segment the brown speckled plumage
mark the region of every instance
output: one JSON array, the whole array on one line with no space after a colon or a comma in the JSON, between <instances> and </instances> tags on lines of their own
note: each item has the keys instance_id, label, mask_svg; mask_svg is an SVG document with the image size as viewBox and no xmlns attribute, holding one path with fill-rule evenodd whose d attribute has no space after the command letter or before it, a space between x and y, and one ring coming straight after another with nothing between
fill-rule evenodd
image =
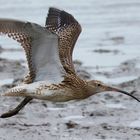
<instances>
[{"instance_id":1,"label":"brown speckled plumage","mask_svg":"<svg viewBox=\"0 0 140 140\"><path fill-rule=\"evenodd\" d=\"M25 83L31 83L33 80L35 76L35 74L32 66L31 57L31 38L28 34L23 28L24 28L24 24L27 24L24 22L13 20L1 19L0 24L0 32L1 34L5 34L9 37L15 40L20 43L23 48L25 51L26 56L29 70L29 74L27 75L25 79Z\"/></svg>"},{"instance_id":2,"label":"brown speckled plumage","mask_svg":"<svg viewBox=\"0 0 140 140\"><path fill-rule=\"evenodd\" d=\"M17 114L28 102L34 98L51 101L58 102L62 102L66 101L79 99L83 99L100 92L107 91L113 91L120 92L124 94L128 95L139 101L137 98L126 92L106 85L97 80L86 81L79 78L75 72L74 66L72 62L72 55L75 44L81 31L81 27L80 25L73 16L66 12L55 8L50 8L49 11L45 27L29 22L24 22L15 20L5 19L0 19L0 33L5 34L19 42L24 49L26 54L29 71L29 74L25 77L24 83L9 90L5 93L1 95L6 96L22 96L26 98L14 109L8 112L1 115L1 119L2 118L10 117Z\"/></svg>"},{"instance_id":3,"label":"brown speckled plumage","mask_svg":"<svg viewBox=\"0 0 140 140\"><path fill-rule=\"evenodd\" d=\"M75 70L72 61L72 55L74 46L77 40L79 35L81 32L81 27L79 23L75 20L73 16L69 14L64 11L62 11L58 9L51 8L50 7L48 16L46 20L46 28L57 34L59 37L59 53L61 62L64 68L67 72L71 74L71 73L75 73Z\"/></svg>"}]
</instances>

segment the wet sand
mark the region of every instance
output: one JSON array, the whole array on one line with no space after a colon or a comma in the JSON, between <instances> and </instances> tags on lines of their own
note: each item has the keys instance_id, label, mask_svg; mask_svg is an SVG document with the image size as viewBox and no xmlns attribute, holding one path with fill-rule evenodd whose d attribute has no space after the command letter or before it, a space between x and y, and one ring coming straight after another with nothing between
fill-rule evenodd
<instances>
[{"instance_id":1,"label":"wet sand","mask_svg":"<svg viewBox=\"0 0 140 140\"><path fill-rule=\"evenodd\" d=\"M139 140L140 136L140 118L139 120L140 112L140 104L136 101L131 98L126 96L119 93L105 92L106 93L101 93L84 100L78 101L72 101L65 103L53 103L46 101L34 100L29 103L19 114L13 117L5 119L0 119L0 140L22 140L29 139L40 140L44 139L53 140L102 140ZM27 70L25 66L22 66L20 62L0 59L0 66L1 92L7 89L16 85L22 81L24 74ZM131 60L122 64L111 72L107 73L102 72L93 74L98 75L103 75L110 78L113 77L120 77L123 75L130 75L134 72L140 74L140 69L134 67L136 60ZM13 108L20 102L22 98L16 97L0 97L0 114ZM119 87L125 90L129 91L136 90L135 95L140 98L140 91L139 84L140 80L138 77L137 79L119 84L113 86ZM92 76L86 72L86 68L84 68L80 62L76 62L76 68L79 74L86 79L88 79ZM2 82L5 77L6 83ZM133 69L130 67L133 63ZM13 79L11 81L8 79Z\"/></svg>"}]
</instances>

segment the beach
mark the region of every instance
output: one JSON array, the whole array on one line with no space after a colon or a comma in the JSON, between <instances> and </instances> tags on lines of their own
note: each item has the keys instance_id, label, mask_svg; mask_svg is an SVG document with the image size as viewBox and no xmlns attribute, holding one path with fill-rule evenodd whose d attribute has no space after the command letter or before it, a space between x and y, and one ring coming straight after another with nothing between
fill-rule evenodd
<instances>
[{"instance_id":1,"label":"beach","mask_svg":"<svg viewBox=\"0 0 140 140\"><path fill-rule=\"evenodd\" d=\"M58 6L55 0L50 0L47 2L43 0L37 2L32 0L26 1L11 0L8 4L4 0L0 0L0 18L12 18L34 22L44 26L46 16L49 7L52 6L69 11L78 20L82 27L82 32L77 42L74 50L73 59L77 74L83 79L88 80L93 79L100 80L107 84L133 93L136 97L140 99L140 41L140 30L139 26L140 20L140 4L139 0L122 0L124 1L107 0L103 3L97 0L87 0L86 2L82 0L78 0L74 2L61 0ZM102 92L83 100L75 101L71 101L63 103L55 103L34 99L22 110L17 115L10 118L0 119L0 140L24 140L29 139L40 140L44 139L51 140L127 140L140 140L140 103L128 96L115 92ZM11 39L2 35L0 38L0 93L2 93L10 88L22 83L24 77L28 71L27 64L24 52L21 46ZM0 96L0 114L4 113L19 104L23 98L19 97L4 97Z\"/></svg>"}]
</instances>

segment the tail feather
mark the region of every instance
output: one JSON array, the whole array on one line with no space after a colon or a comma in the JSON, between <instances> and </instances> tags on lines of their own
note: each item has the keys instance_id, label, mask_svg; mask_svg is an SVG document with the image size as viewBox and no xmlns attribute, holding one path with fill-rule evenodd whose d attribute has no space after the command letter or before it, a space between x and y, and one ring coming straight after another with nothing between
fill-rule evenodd
<instances>
[{"instance_id":1,"label":"tail feather","mask_svg":"<svg viewBox=\"0 0 140 140\"><path fill-rule=\"evenodd\" d=\"M1 96L26 96L26 89L18 88L13 88L11 89L6 92L1 94Z\"/></svg>"}]
</instances>

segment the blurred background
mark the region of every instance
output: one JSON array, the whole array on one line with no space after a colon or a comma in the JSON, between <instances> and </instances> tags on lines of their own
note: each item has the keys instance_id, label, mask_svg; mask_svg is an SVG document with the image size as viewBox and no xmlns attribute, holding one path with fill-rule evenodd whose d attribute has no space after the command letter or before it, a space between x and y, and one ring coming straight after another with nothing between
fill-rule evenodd
<instances>
[{"instance_id":1,"label":"blurred background","mask_svg":"<svg viewBox=\"0 0 140 140\"><path fill-rule=\"evenodd\" d=\"M73 55L73 60L77 60L81 64L82 62L82 67L90 76L88 77L100 80L106 83L113 84L131 91L136 90L140 91L138 81L134 84L130 82L140 77L140 0L68 0L8 0L10 1L0 0L0 18L8 18L28 21L36 23L44 26L49 7L56 7L64 10L72 14L82 26L82 32L76 44ZM12 118L3 120L0 119L0 140L20 140L29 139L40 140L44 139L53 140L100 140L104 139L109 140L140 140L139 130L140 132L140 115L139 111L140 107L135 101L119 94L112 95L106 93L78 102L73 101L69 103L59 104L54 104L42 101L34 101L16 116ZM17 42L4 36L0 36L0 81L0 85L12 83L15 75L19 78L23 75L23 71L20 71L17 76L17 71L22 67L19 65L26 66L25 57L23 50ZM9 105L12 108L18 104L20 100L19 98L14 99L8 98L0 98L0 113L9 109ZM12 70L7 70L9 65ZM20 64L15 65L19 60ZM123 83L128 82L127 85ZM13 76L10 75L14 72Z\"/></svg>"}]
</instances>

